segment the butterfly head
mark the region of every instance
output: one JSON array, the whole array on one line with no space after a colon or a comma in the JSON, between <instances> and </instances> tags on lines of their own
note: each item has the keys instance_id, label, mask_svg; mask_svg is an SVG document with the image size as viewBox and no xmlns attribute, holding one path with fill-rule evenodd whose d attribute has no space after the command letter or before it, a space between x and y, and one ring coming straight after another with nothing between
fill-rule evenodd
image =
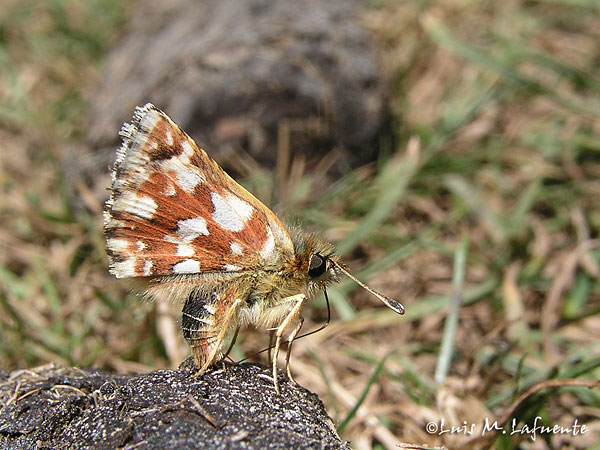
<instances>
[{"instance_id":1,"label":"butterfly head","mask_svg":"<svg viewBox=\"0 0 600 450\"><path fill-rule=\"evenodd\" d=\"M332 283L339 281L341 273L337 268L338 257L334 252L334 247L330 244L319 239L312 235L308 235L298 232L294 237L295 251L297 256L296 265L298 272L302 274L307 286L308 296L312 297Z\"/></svg>"},{"instance_id":2,"label":"butterfly head","mask_svg":"<svg viewBox=\"0 0 600 450\"><path fill-rule=\"evenodd\" d=\"M318 292L323 290L330 284L334 282L339 282L342 275L345 275L383 302L387 306L399 314L404 314L404 307L399 302L376 291L369 287L351 274L348 270L346 266L339 261L339 256L335 254L333 246L312 236L308 236L303 239L299 247L296 240L297 249L301 257L301 261L304 261L304 268L308 283L308 290L309 296L313 296Z\"/></svg>"}]
</instances>

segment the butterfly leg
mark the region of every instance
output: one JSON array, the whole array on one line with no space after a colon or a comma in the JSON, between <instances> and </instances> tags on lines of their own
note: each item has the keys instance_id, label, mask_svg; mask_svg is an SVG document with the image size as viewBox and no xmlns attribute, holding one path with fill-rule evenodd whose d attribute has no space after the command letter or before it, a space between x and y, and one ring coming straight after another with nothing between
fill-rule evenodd
<instances>
[{"instance_id":1,"label":"butterfly leg","mask_svg":"<svg viewBox=\"0 0 600 450\"><path fill-rule=\"evenodd\" d=\"M285 301L293 304L293 307L277 329L275 335L276 339L274 348L272 361L274 385L275 389L278 394L280 393L277 376L277 360L283 335L291 323L295 322L298 318L302 307L306 299L305 294L300 294L287 298Z\"/></svg>"},{"instance_id":2,"label":"butterfly leg","mask_svg":"<svg viewBox=\"0 0 600 450\"><path fill-rule=\"evenodd\" d=\"M290 368L290 360L292 345L296 337L303 326L304 318L300 315L298 322L296 326L290 335L288 339L288 347L286 355L286 371L289 379L294 383L296 383L292 375Z\"/></svg>"},{"instance_id":3,"label":"butterfly leg","mask_svg":"<svg viewBox=\"0 0 600 450\"><path fill-rule=\"evenodd\" d=\"M223 319L217 321L220 330L218 335L212 346L212 350L209 356L203 364L197 374L201 374L215 361L220 350L221 345L225 338L232 320L236 316L238 307L241 305L242 301L237 298L227 310Z\"/></svg>"},{"instance_id":4,"label":"butterfly leg","mask_svg":"<svg viewBox=\"0 0 600 450\"><path fill-rule=\"evenodd\" d=\"M229 354L233 348L237 339L240 329L240 327L238 326L235 331L230 343L229 347L227 348L226 352L223 353L223 357L224 359L228 357L230 355Z\"/></svg>"},{"instance_id":5,"label":"butterfly leg","mask_svg":"<svg viewBox=\"0 0 600 450\"><path fill-rule=\"evenodd\" d=\"M271 329L269 335L268 355L268 361L272 361L272 350L274 346L275 329Z\"/></svg>"}]
</instances>

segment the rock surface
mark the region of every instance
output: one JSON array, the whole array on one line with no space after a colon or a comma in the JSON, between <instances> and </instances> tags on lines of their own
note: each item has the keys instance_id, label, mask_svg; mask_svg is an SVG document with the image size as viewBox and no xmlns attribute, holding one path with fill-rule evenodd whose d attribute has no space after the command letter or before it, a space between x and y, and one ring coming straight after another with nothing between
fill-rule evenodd
<instances>
[{"instance_id":1,"label":"rock surface","mask_svg":"<svg viewBox=\"0 0 600 450\"><path fill-rule=\"evenodd\" d=\"M187 360L178 370L163 370L141 375L114 375L99 370L63 369L52 366L0 374L0 449L111 448L142 448L155 449L180 448L309 449L343 449L350 448L338 436L318 397L280 376L281 396L274 391L268 368L254 364L226 365L208 372L199 378L193 378L194 368Z\"/></svg>"}]
</instances>

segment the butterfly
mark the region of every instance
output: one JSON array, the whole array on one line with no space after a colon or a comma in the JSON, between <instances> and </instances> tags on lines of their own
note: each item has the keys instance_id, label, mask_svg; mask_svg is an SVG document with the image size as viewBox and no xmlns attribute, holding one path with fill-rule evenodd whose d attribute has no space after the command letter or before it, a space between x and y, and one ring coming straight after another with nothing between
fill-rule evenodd
<instances>
[{"instance_id":1,"label":"butterfly","mask_svg":"<svg viewBox=\"0 0 600 450\"><path fill-rule=\"evenodd\" d=\"M401 315L405 310L400 303L371 289L351 275L335 253L332 245L310 234L286 227L274 213L234 180L164 113L151 104L137 108L130 123L124 124L119 134L123 140L112 171L112 191L104 210L104 230L110 273L119 278L136 278L144 281L146 292L150 297L175 299L184 303L182 314L182 331L191 348L195 364L200 375L213 363L223 358L221 348L229 332L249 325L274 331L272 370L275 389L278 393L277 360L284 335L288 335L286 370L289 378L293 380L289 365L291 346L302 325L301 309L308 300L345 274Z\"/></svg>"}]
</instances>

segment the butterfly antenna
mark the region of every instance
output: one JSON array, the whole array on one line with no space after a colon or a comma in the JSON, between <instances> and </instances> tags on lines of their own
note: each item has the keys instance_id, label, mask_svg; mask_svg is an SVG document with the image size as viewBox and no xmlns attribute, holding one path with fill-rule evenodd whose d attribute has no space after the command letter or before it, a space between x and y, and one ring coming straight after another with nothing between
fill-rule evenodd
<instances>
[{"instance_id":1,"label":"butterfly antenna","mask_svg":"<svg viewBox=\"0 0 600 450\"><path fill-rule=\"evenodd\" d=\"M333 264L352 280L376 297L392 310L399 314L404 314L405 310L402 304L397 301L374 290L369 287L358 279L345 269L342 265L337 262L332 260Z\"/></svg>"}]
</instances>

